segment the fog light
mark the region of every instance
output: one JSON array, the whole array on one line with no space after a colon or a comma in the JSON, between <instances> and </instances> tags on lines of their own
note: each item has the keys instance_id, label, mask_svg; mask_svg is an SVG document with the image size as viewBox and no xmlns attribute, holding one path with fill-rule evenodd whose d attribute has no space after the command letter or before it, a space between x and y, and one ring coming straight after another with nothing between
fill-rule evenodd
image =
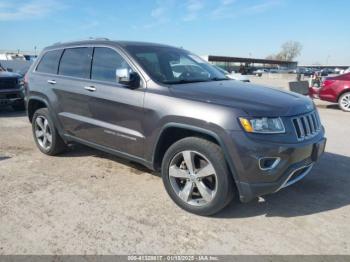
<instances>
[{"instance_id":1,"label":"fog light","mask_svg":"<svg viewBox=\"0 0 350 262\"><path fill-rule=\"evenodd\" d=\"M259 159L259 168L264 171L271 170L275 168L279 163L280 162L280 158L278 157L263 157Z\"/></svg>"}]
</instances>

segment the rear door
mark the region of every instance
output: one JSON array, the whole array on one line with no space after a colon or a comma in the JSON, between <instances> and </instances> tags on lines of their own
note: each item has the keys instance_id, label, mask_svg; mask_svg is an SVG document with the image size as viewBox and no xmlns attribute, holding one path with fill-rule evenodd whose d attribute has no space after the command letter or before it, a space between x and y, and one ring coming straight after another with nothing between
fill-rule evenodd
<instances>
[{"instance_id":1,"label":"rear door","mask_svg":"<svg viewBox=\"0 0 350 262\"><path fill-rule=\"evenodd\" d=\"M54 94L52 91L53 84L57 76L59 61L61 57L63 50L58 48L57 50L53 50L47 51L43 54L40 60L33 73L29 74L30 82L30 94L28 95L32 95L45 94L49 98L48 101L49 102L56 99ZM50 103L50 107L56 111L55 103Z\"/></svg>"},{"instance_id":2,"label":"rear door","mask_svg":"<svg viewBox=\"0 0 350 262\"><path fill-rule=\"evenodd\" d=\"M85 89L90 85L90 72L93 48L91 47L77 47L75 48L69 48L65 49L60 61L57 75L51 84L57 100L57 110L60 121L66 133L72 136L83 139L89 138L90 131L93 127L86 122L84 118L89 117L89 104L90 92Z\"/></svg>"}]
</instances>

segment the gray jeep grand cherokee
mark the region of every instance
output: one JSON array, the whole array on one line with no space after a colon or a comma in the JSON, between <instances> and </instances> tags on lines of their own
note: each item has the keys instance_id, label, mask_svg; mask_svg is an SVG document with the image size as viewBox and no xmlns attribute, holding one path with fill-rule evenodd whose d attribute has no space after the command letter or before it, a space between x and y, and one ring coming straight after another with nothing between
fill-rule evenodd
<instances>
[{"instance_id":1,"label":"gray jeep grand cherokee","mask_svg":"<svg viewBox=\"0 0 350 262\"><path fill-rule=\"evenodd\" d=\"M78 142L140 163L153 170L160 170L165 187L171 198L183 209L201 215L210 215L222 210L237 194L242 202L246 202L259 196L275 192L304 178L325 149L324 131L316 108L309 98L296 94L227 79L220 71L197 56L183 49L157 44L100 40L90 40L54 45L46 48L30 69L26 79L27 108L37 146L45 154L54 155L63 151L69 143Z\"/></svg>"}]
</instances>

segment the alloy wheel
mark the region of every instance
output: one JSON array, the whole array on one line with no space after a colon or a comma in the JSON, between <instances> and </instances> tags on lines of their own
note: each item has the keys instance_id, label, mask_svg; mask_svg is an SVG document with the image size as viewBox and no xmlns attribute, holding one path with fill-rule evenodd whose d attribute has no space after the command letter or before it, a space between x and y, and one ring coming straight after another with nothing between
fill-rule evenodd
<instances>
[{"instance_id":1,"label":"alloy wheel","mask_svg":"<svg viewBox=\"0 0 350 262\"><path fill-rule=\"evenodd\" d=\"M350 111L350 93L346 93L348 94L344 94L341 98L340 102L340 106L341 106L343 110L348 111Z\"/></svg>"},{"instance_id":2,"label":"alloy wheel","mask_svg":"<svg viewBox=\"0 0 350 262\"><path fill-rule=\"evenodd\" d=\"M181 200L192 206L201 206L209 204L215 197L217 190L217 176L214 168L211 162L203 155L195 151L183 151L175 155L171 161L168 172L171 185L174 191Z\"/></svg>"},{"instance_id":3,"label":"alloy wheel","mask_svg":"<svg viewBox=\"0 0 350 262\"><path fill-rule=\"evenodd\" d=\"M51 128L50 128L48 120L43 116L38 116L35 121L35 133L36 139L38 143L44 150L48 150L51 148L52 142L52 135Z\"/></svg>"}]
</instances>

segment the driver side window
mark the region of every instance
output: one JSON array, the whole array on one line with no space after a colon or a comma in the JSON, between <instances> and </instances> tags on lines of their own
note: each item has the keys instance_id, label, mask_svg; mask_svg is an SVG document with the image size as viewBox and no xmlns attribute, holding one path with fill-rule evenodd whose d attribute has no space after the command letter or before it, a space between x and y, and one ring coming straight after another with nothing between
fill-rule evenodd
<instances>
[{"instance_id":1,"label":"driver side window","mask_svg":"<svg viewBox=\"0 0 350 262\"><path fill-rule=\"evenodd\" d=\"M116 83L116 69L123 69L127 68L131 70L130 66L127 63L122 56L117 53L116 51L109 48L101 47L96 47L94 50L91 73L91 79Z\"/></svg>"}]
</instances>

